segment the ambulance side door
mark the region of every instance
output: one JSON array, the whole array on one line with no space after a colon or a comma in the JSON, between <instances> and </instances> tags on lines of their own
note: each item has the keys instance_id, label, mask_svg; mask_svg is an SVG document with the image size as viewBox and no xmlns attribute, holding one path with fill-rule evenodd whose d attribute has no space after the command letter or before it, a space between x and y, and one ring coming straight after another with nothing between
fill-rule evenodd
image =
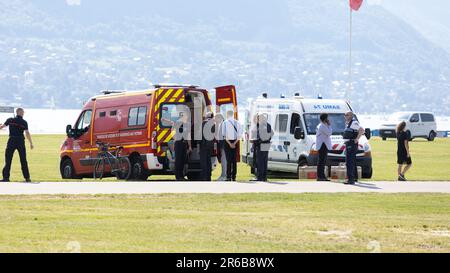
<instances>
[{"instance_id":1,"label":"ambulance side door","mask_svg":"<svg viewBox=\"0 0 450 273\"><path fill-rule=\"evenodd\" d=\"M222 113L225 119L226 119L226 112L230 110L234 110L234 117L237 121L238 120L238 116L237 95L235 86L231 85L227 86L217 87L215 88L216 92L216 113ZM237 149L237 161L240 162L240 146L238 146Z\"/></svg>"}]
</instances>

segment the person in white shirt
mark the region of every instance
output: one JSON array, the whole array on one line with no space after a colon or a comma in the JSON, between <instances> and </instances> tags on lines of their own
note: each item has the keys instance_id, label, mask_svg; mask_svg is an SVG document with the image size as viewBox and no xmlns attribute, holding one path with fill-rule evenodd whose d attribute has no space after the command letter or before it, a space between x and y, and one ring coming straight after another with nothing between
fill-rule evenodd
<instances>
[{"instance_id":1,"label":"person in white shirt","mask_svg":"<svg viewBox=\"0 0 450 273\"><path fill-rule=\"evenodd\" d=\"M224 147L226 155L227 165L227 181L236 181L237 169L237 154L236 154L242 133L242 128L239 121L235 120L233 111L227 111L227 120L223 123L222 128L222 132L224 139Z\"/></svg>"},{"instance_id":2,"label":"person in white shirt","mask_svg":"<svg viewBox=\"0 0 450 273\"><path fill-rule=\"evenodd\" d=\"M347 112L345 115L346 124L346 128L344 132L344 138L346 146L346 163L348 180L345 184L353 185L357 180L357 174L356 157L358 150L359 143L359 139L363 136L365 132L364 128L360 126L359 122L355 119L353 112Z\"/></svg>"},{"instance_id":3,"label":"person in white shirt","mask_svg":"<svg viewBox=\"0 0 450 273\"><path fill-rule=\"evenodd\" d=\"M226 154L224 148L224 140L222 132L223 122L224 124L224 118L222 114L218 112L215 116L216 126L217 130L216 131L216 137L218 144L218 149L220 158L221 168L221 174L217 181L225 181L227 177L226 176L227 167Z\"/></svg>"},{"instance_id":4,"label":"person in white shirt","mask_svg":"<svg viewBox=\"0 0 450 273\"><path fill-rule=\"evenodd\" d=\"M330 181L325 174L325 167L327 160L329 150L332 150L331 136L333 132L332 129L331 124L328 118L328 114L320 114L320 123L318 126L316 134L316 148L319 152L319 156L317 170L317 181Z\"/></svg>"}]
</instances>

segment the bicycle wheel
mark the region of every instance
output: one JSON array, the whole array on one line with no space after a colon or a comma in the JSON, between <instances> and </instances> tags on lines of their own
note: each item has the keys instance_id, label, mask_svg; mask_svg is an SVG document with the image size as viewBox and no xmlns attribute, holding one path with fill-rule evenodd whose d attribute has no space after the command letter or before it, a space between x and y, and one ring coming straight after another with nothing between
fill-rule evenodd
<instances>
[{"instance_id":1,"label":"bicycle wheel","mask_svg":"<svg viewBox=\"0 0 450 273\"><path fill-rule=\"evenodd\" d=\"M131 164L129 159L127 158L129 157L123 157L118 159L117 160L117 169L116 173L115 173L118 180L126 180L130 177L131 171Z\"/></svg>"},{"instance_id":2,"label":"bicycle wheel","mask_svg":"<svg viewBox=\"0 0 450 273\"><path fill-rule=\"evenodd\" d=\"M99 158L95 164L94 171L94 179L102 179L104 174L104 168L105 162L104 158Z\"/></svg>"}]
</instances>

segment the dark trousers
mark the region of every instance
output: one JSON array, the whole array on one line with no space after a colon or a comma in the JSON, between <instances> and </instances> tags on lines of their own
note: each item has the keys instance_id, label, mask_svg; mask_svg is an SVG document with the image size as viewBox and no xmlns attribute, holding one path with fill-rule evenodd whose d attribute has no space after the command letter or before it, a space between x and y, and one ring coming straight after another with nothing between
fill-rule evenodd
<instances>
[{"instance_id":1,"label":"dark trousers","mask_svg":"<svg viewBox=\"0 0 450 273\"><path fill-rule=\"evenodd\" d=\"M233 149L229 146L228 142L225 142L225 150L227 162L227 180L231 180L235 181L236 180L237 170L236 151L236 147L235 149ZM233 142L235 141L231 141L229 142Z\"/></svg>"},{"instance_id":2,"label":"dark trousers","mask_svg":"<svg viewBox=\"0 0 450 273\"><path fill-rule=\"evenodd\" d=\"M184 168L186 163L187 151L187 146L185 142L183 141L176 141L175 144L175 176L178 181L184 180Z\"/></svg>"},{"instance_id":3,"label":"dark trousers","mask_svg":"<svg viewBox=\"0 0 450 273\"><path fill-rule=\"evenodd\" d=\"M357 144L352 140L347 142L346 143L346 160L347 174L349 182L355 182L357 179L357 174L356 169L357 171L356 160L356 156L358 148L358 144Z\"/></svg>"},{"instance_id":4,"label":"dark trousers","mask_svg":"<svg viewBox=\"0 0 450 273\"><path fill-rule=\"evenodd\" d=\"M256 149L256 156L257 180L260 181L267 181L268 157L269 151L262 151L260 146L257 146Z\"/></svg>"},{"instance_id":5,"label":"dark trousers","mask_svg":"<svg viewBox=\"0 0 450 273\"><path fill-rule=\"evenodd\" d=\"M329 151L325 143L324 145L324 142L319 150L319 156L317 169L317 173L318 179L326 179L325 169L326 161L327 163L328 153Z\"/></svg>"},{"instance_id":6,"label":"dark trousers","mask_svg":"<svg viewBox=\"0 0 450 273\"><path fill-rule=\"evenodd\" d=\"M213 143L207 143L200 145L200 162L202 178L203 181L212 181L211 177L212 171L212 164L211 160L213 149Z\"/></svg>"},{"instance_id":7,"label":"dark trousers","mask_svg":"<svg viewBox=\"0 0 450 273\"><path fill-rule=\"evenodd\" d=\"M10 176L10 172L11 166L12 161L15 150L18 150L21 164L22 172L25 179L29 179L30 177L27 160L26 157L26 152L25 141L23 137L10 137L8 141L7 147L5 153L5 165L3 171L3 179L5 180L9 180Z\"/></svg>"}]
</instances>

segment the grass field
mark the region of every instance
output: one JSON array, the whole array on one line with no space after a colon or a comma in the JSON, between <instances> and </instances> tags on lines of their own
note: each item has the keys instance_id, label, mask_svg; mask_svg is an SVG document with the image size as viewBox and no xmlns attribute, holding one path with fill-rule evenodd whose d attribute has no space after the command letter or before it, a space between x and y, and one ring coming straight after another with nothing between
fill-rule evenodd
<instances>
[{"instance_id":1,"label":"grass field","mask_svg":"<svg viewBox=\"0 0 450 273\"><path fill-rule=\"evenodd\" d=\"M423 180L450 180L450 139L438 139L434 142L430 142L423 140L416 140L411 143L411 148L414 166L408 176L409 179L418 181ZM38 181L60 181L59 166L59 148L65 137L61 135L34 135L34 140L36 148L32 151L28 150L28 159L33 180ZM391 140L384 142L377 138L373 138L371 142L373 150L373 159L374 175L373 180L380 181L387 181L396 180L396 140ZM11 181L23 181L17 152L16 152L12 169ZM238 180L245 181L253 178L248 167L244 164L239 164ZM0 152L4 151L7 140L7 136L0 136ZM172 179L172 177L164 176L153 176L150 180L163 180ZM281 179L272 175L271 180L286 180L286 178ZM219 171L218 168L214 173L213 177L218 177ZM4 163L4 158L2 154L0 161L2 167Z\"/></svg>"},{"instance_id":2,"label":"grass field","mask_svg":"<svg viewBox=\"0 0 450 273\"><path fill-rule=\"evenodd\" d=\"M374 251L389 252L450 252L450 205L448 195L425 195L331 194L250 194L228 195L186 195L173 195L58 196L0 197L0 252L66 252L71 251L94 252L370 252Z\"/></svg>"}]
</instances>

